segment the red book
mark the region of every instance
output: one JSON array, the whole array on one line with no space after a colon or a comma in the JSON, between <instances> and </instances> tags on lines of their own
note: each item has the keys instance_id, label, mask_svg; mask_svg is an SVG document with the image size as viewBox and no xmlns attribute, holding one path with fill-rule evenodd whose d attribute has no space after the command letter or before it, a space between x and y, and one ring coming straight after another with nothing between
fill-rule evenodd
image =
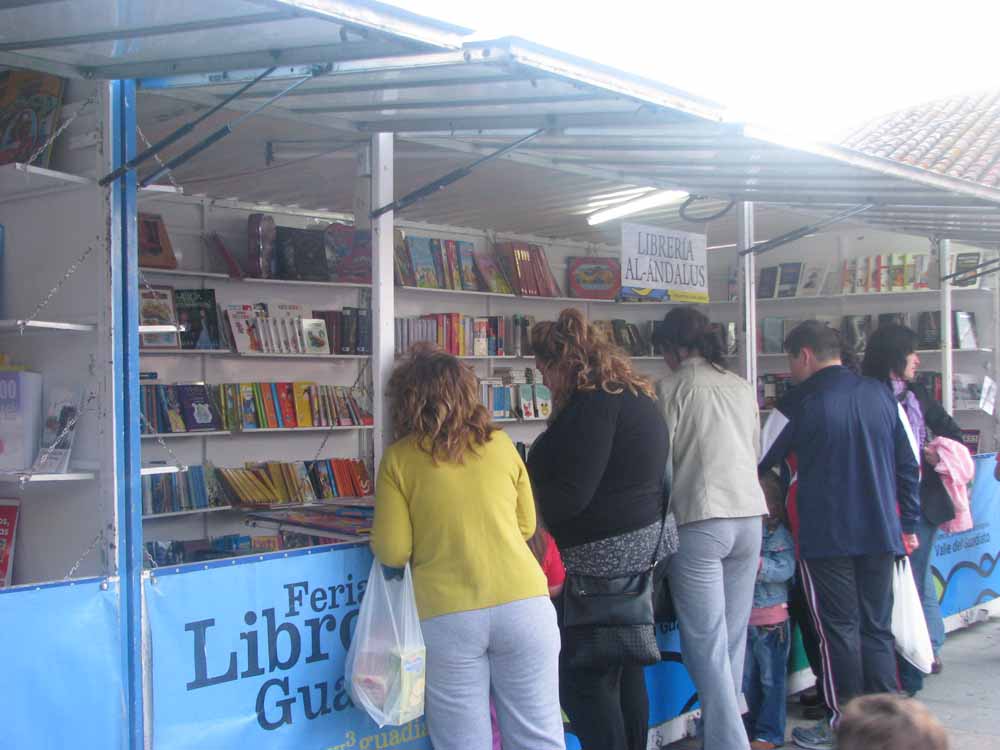
<instances>
[{"instance_id":1,"label":"red book","mask_svg":"<svg viewBox=\"0 0 1000 750\"><path fill-rule=\"evenodd\" d=\"M267 384L262 384L260 389L261 393L261 397L263 402L267 427L276 429L279 425L277 415L277 406L274 401L271 389Z\"/></svg>"},{"instance_id":2,"label":"red book","mask_svg":"<svg viewBox=\"0 0 1000 750\"><path fill-rule=\"evenodd\" d=\"M495 243L495 255L498 263L502 271L509 281L514 293L522 296L527 294L525 287L525 281L516 258L514 243L509 242Z\"/></svg>"},{"instance_id":3,"label":"red book","mask_svg":"<svg viewBox=\"0 0 1000 750\"><path fill-rule=\"evenodd\" d=\"M458 259L457 244L454 240L444 240L445 260L449 284L449 288L461 290L462 289L460 272Z\"/></svg>"},{"instance_id":4,"label":"red book","mask_svg":"<svg viewBox=\"0 0 1000 750\"><path fill-rule=\"evenodd\" d=\"M558 297L562 295L561 291L549 264L544 248L533 244L530 248L545 289L546 296Z\"/></svg>"},{"instance_id":5,"label":"red book","mask_svg":"<svg viewBox=\"0 0 1000 750\"><path fill-rule=\"evenodd\" d=\"M283 424L287 428L294 428L298 426L295 408L293 390L291 383L277 383L278 398L279 402L278 407L281 411Z\"/></svg>"},{"instance_id":6,"label":"red book","mask_svg":"<svg viewBox=\"0 0 1000 750\"><path fill-rule=\"evenodd\" d=\"M539 282L534 267L530 251L527 245L517 243L514 250L515 260L519 275L523 278L522 286L526 295L533 296L540 296L540 289Z\"/></svg>"}]
</instances>

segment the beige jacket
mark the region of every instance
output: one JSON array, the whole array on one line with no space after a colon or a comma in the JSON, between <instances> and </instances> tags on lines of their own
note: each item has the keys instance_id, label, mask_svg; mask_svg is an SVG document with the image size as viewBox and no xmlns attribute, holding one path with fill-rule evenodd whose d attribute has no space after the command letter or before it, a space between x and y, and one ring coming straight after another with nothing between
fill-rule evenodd
<instances>
[{"instance_id":1,"label":"beige jacket","mask_svg":"<svg viewBox=\"0 0 1000 750\"><path fill-rule=\"evenodd\" d=\"M670 456L667 469L671 474L671 508L679 525L715 518L740 518L767 514L766 505L757 477L757 466L760 448L759 414L754 389L747 381L730 372L720 372L702 358L691 358L683 362L678 370L657 383L659 402L669 428Z\"/></svg>"}]
</instances>

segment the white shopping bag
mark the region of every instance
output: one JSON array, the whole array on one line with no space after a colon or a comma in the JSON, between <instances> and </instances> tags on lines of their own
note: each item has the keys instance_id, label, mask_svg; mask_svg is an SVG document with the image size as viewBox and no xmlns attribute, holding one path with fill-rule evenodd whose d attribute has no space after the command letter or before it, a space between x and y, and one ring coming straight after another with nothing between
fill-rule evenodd
<instances>
[{"instance_id":1,"label":"white shopping bag","mask_svg":"<svg viewBox=\"0 0 1000 750\"><path fill-rule=\"evenodd\" d=\"M423 715L426 656L415 600L411 571L408 563L401 579L387 579L379 562L375 560L372 566L352 641L347 654L345 671L351 696L355 704L364 709L379 726L404 724Z\"/></svg>"},{"instance_id":2,"label":"white shopping bag","mask_svg":"<svg viewBox=\"0 0 1000 750\"><path fill-rule=\"evenodd\" d=\"M934 654L924 614L920 595L913 577L909 559L905 557L895 562L893 585L894 598L891 629L895 640L896 651L908 662L925 674L931 673Z\"/></svg>"}]
</instances>

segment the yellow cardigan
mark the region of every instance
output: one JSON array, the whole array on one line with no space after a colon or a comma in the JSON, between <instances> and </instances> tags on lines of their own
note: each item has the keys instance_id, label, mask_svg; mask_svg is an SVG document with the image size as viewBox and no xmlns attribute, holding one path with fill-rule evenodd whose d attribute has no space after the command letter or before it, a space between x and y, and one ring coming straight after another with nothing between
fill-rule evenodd
<instances>
[{"instance_id":1,"label":"yellow cardigan","mask_svg":"<svg viewBox=\"0 0 1000 750\"><path fill-rule=\"evenodd\" d=\"M420 619L428 619L446 614L486 608L533 597L548 595L546 578L526 543L536 528L535 506L527 471L510 438L503 431L495 431L487 443L467 451L462 464L439 462L435 465L413 435L399 440L386 450L378 472L372 546L376 557L386 566L399 567L410 561Z\"/></svg>"}]
</instances>

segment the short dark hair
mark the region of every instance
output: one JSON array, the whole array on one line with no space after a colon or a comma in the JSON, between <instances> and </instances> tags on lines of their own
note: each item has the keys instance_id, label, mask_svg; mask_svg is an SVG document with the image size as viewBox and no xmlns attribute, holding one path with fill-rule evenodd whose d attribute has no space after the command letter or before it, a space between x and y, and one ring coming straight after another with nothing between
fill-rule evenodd
<instances>
[{"instance_id":1,"label":"short dark hair","mask_svg":"<svg viewBox=\"0 0 1000 750\"><path fill-rule=\"evenodd\" d=\"M893 373L900 377L906 367L907 357L916 351L919 341L918 334L908 327L896 324L888 324L879 327L868 340L862 367L863 374L887 382Z\"/></svg>"},{"instance_id":2,"label":"short dark hair","mask_svg":"<svg viewBox=\"0 0 1000 750\"><path fill-rule=\"evenodd\" d=\"M725 369L725 360L723 344L718 330L714 328L708 317L693 307L685 306L670 310L661 322L655 324L653 332L653 345L666 353L682 348L697 352L717 368Z\"/></svg>"},{"instance_id":3,"label":"short dark hair","mask_svg":"<svg viewBox=\"0 0 1000 750\"><path fill-rule=\"evenodd\" d=\"M874 694L854 699L845 708L836 733L837 739L836 745L843 750L948 750L949 744L947 733L940 723L924 705L910 698L887 694Z\"/></svg>"},{"instance_id":4,"label":"short dark hair","mask_svg":"<svg viewBox=\"0 0 1000 750\"><path fill-rule=\"evenodd\" d=\"M795 356L799 355L804 348L810 348L817 358L822 361L840 358L842 350L842 340L839 332L822 322L815 320L808 320L796 326L786 338L784 344L785 351Z\"/></svg>"}]
</instances>

